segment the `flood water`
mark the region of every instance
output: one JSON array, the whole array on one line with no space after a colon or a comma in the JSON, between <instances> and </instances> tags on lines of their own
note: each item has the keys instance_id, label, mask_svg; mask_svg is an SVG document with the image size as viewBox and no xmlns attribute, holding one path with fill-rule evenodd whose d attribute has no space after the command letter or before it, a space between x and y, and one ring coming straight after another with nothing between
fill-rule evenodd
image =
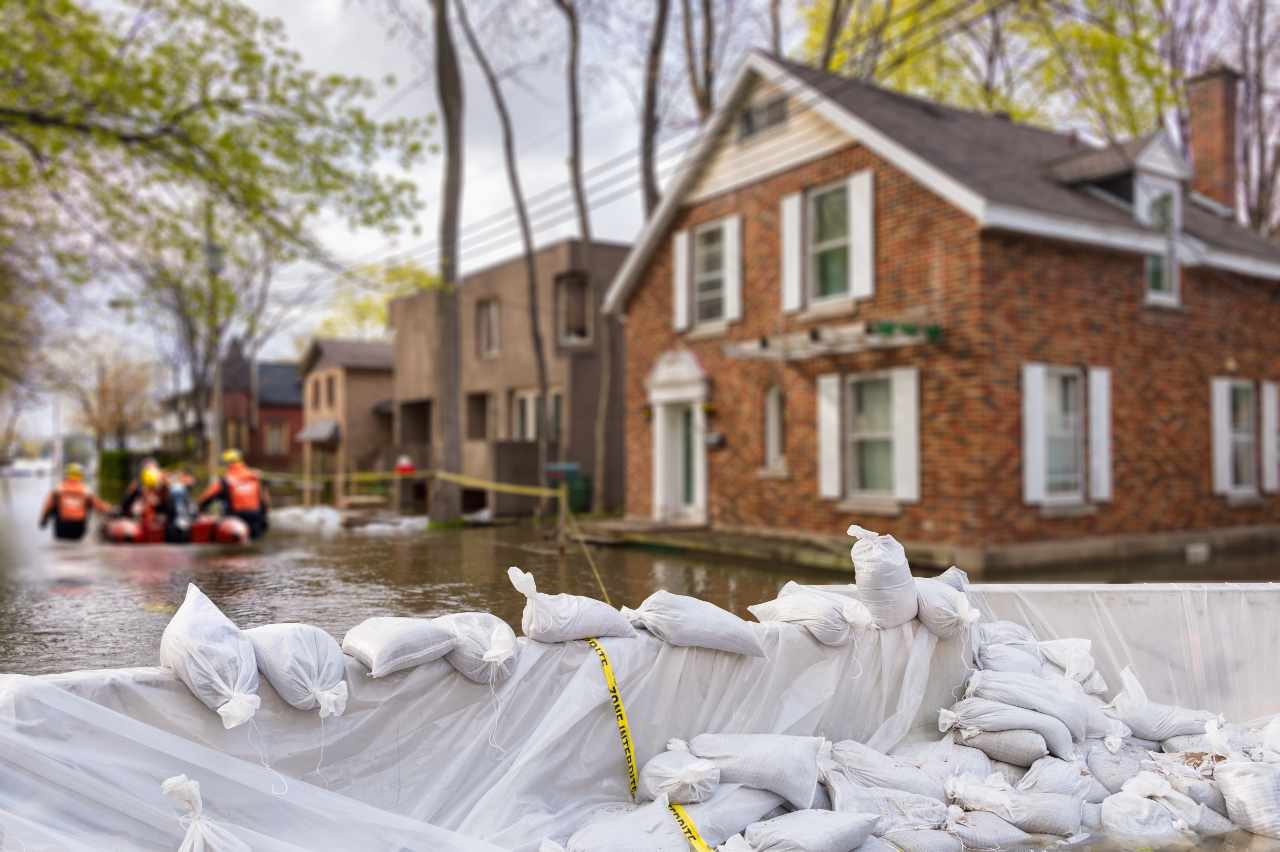
<instances>
[{"instance_id":1,"label":"flood water","mask_svg":"<svg viewBox=\"0 0 1280 852\"><path fill-rule=\"evenodd\" d=\"M0 479L0 672L36 674L83 669L157 664L160 635L191 581L201 587L240 627L281 621L299 621L318 625L338 637L365 618L376 615L433 615L470 610L490 610L518 628L524 600L511 586L505 572L512 564L534 573L542 591L600 596L599 587L579 545L572 545L562 558L553 544L528 524L389 535L290 533L275 528L262 542L246 548L152 545L115 547L88 537L80 543L58 543L36 526L40 504L51 484L47 479ZM746 606L772 598L785 581L824 583L851 581L853 574L659 551L616 547L591 549L613 604L635 606L656 589L699 596L749 619ZM1191 580L1263 581L1280 579L1280 556L1265 553L1217 559L1199 566L1153 563L1097 565L1030 573L1018 579L1069 582Z\"/></svg>"}]
</instances>

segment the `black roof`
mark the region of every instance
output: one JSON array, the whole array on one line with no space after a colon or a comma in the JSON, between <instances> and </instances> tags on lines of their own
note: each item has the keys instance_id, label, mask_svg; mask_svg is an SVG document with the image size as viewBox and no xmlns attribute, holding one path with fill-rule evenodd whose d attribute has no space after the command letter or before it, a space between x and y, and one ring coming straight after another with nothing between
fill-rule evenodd
<instances>
[{"instance_id":1,"label":"black roof","mask_svg":"<svg viewBox=\"0 0 1280 852\"><path fill-rule=\"evenodd\" d=\"M299 365L295 362L271 362L266 361L258 363L258 400L260 405L283 406L301 406L303 402L302 380Z\"/></svg>"}]
</instances>

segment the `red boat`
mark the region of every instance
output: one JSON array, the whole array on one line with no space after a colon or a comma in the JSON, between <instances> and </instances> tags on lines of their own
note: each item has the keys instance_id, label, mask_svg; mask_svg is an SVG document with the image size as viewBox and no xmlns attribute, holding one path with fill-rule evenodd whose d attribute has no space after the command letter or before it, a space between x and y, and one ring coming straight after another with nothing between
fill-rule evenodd
<instances>
[{"instance_id":1,"label":"red boat","mask_svg":"<svg viewBox=\"0 0 1280 852\"><path fill-rule=\"evenodd\" d=\"M102 535L108 542L126 544L219 544L240 545L249 542L249 527L237 517L217 517L202 515L191 520L189 525L180 525L175 530L167 531L164 523L159 521L144 522L140 519L119 517L108 520L102 527Z\"/></svg>"}]
</instances>

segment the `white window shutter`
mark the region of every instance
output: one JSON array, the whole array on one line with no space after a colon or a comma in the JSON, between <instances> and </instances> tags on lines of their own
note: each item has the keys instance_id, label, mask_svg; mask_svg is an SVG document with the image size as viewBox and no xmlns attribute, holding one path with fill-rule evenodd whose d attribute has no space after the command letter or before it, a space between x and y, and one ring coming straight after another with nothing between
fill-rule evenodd
<instances>
[{"instance_id":1,"label":"white window shutter","mask_svg":"<svg viewBox=\"0 0 1280 852\"><path fill-rule=\"evenodd\" d=\"M656 520L663 520L668 512L664 503L667 490L667 473L665 465L671 448L667 447L666 406L653 403L650 424L652 436L651 482L652 488L652 517Z\"/></svg>"},{"instance_id":2,"label":"white window shutter","mask_svg":"<svg viewBox=\"0 0 1280 852\"><path fill-rule=\"evenodd\" d=\"M1212 472L1214 493L1223 494L1229 493L1231 489L1230 452L1230 397L1231 379L1216 377L1211 379L1211 396Z\"/></svg>"},{"instance_id":3,"label":"white window shutter","mask_svg":"<svg viewBox=\"0 0 1280 852\"><path fill-rule=\"evenodd\" d=\"M683 331L689 327L690 297L689 281L692 265L691 261L689 231L683 230L674 234L672 266L673 296L673 325L676 331Z\"/></svg>"},{"instance_id":4,"label":"white window shutter","mask_svg":"<svg viewBox=\"0 0 1280 852\"><path fill-rule=\"evenodd\" d=\"M1046 369L1044 364L1024 364L1022 372L1023 410L1023 471L1024 501L1029 504L1043 503L1046 495L1047 468L1046 447Z\"/></svg>"},{"instance_id":5,"label":"white window shutter","mask_svg":"<svg viewBox=\"0 0 1280 852\"><path fill-rule=\"evenodd\" d=\"M817 377L818 472L820 495L825 498L839 498L842 494L843 469L841 447L841 380L839 374L824 374Z\"/></svg>"},{"instance_id":6,"label":"white window shutter","mask_svg":"<svg viewBox=\"0 0 1280 852\"><path fill-rule=\"evenodd\" d=\"M740 320L742 315L742 258L741 235L741 217L735 214L726 218L723 225L724 311L725 319L730 322Z\"/></svg>"},{"instance_id":7,"label":"white window shutter","mask_svg":"<svg viewBox=\"0 0 1280 852\"><path fill-rule=\"evenodd\" d=\"M803 193L794 193L784 197L781 202L781 267L782 309L785 313L799 311L803 305L804 256L803 233Z\"/></svg>"},{"instance_id":8,"label":"white window shutter","mask_svg":"<svg viewBox=\"0 0 1280 852\"><path fill-rule=\"evenodd\" d=\"M1111 377L1109 368L1088 368L1088 399L1089 491L1091 500L1108 502L1112 497L1111 407Z\"/></svg>"},{"instance_id":9,"label":"white window shutter","mask_svg":"<svg viewBox=\"0 0 1280 852\"><path fill-rule=\"evenodd\" d=\"M849 292L854 299L869 298L874 294L875 262L874 216L875 212L874 183L874 171L864 170L849 177L847 191L848 219L850 230L849 267L850 283Z\"/></svg>"},{"instance_id":10,"label":"white window shutter","mask_svg":"<svg viewBox=\"0 0 1280 852\"><path fill-rule=\"evenodd\" d=\"M1261 441L1263 470L1262 475L1262 487L1265 492L1273 492L1280 491L1280 455L1277 444L1277 429L1280 425L1280 412L1277 408L1279 402L1277 390L1277 384L1273 382L1263 382L1261 388L1261 426L1262 430Z\"/></svg>"},{"instance_id":11,"label":"white window shutter","mask_svg":"<svg viewBox=\"0 0 1280 852\"><path fill-rule=\"evenodd\" d=\"M891 372L891 396L892 400L894 495L898 501L913 502L920 500L919 384L917 368L895 368Z\"/></svg>"}]
</instances>

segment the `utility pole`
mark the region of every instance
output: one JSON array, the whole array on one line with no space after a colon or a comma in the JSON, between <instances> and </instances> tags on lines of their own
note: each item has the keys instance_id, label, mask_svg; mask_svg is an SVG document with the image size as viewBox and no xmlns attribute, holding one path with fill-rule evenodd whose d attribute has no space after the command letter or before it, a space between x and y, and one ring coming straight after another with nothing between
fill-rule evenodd
<instances>
[{"instance_id":1,"label":"utility pole","mask_svg":"<svg viewBox=\"0 0 1280 852\"><path fill-rule=\"evenodd\" d=\"M205 201L205 248L209 295L209 334L211 339L214 363L211 414L210 418L212 435L208 444L209 449L208 468L210 480L216 477L222 449L223 417L221 339L212 339L217 337L218 321L218 277L223 265L223 249L215 242L213 201Z\"/></svg>"}]
</instances>

